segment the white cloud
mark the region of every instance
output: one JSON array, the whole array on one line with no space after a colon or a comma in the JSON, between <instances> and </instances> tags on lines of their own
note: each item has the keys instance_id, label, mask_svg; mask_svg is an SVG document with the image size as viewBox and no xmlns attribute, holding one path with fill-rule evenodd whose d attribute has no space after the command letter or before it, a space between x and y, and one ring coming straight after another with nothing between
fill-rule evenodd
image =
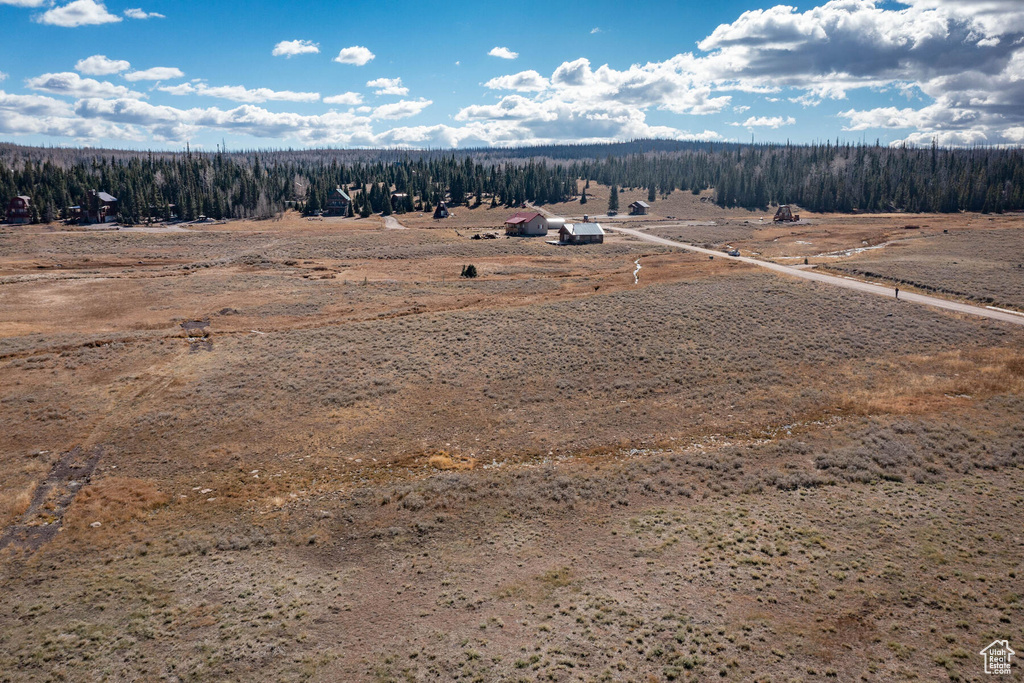
<instances>
[{"instance_id":1,"label":"white cloud","mask_svg":"<svg viewBox=\"0 0 1024 683\"><path fill-rule=\"evenodd\" d=\"M315 54L320 53L319 44L306 40L286 40L276 44L272 52L272 56L284 56L288 58L298 55L305 54Z\"/></svg>"},{"instance_id":2,"label":"white cloud","mask_svg":"<svg viewBox=\"0 0 1024 683\"><path fill-rule=\"evenodd\" d=\"M488 55L508 60L513 60L519 57L519 53L513 51L506 47L493 47L488 53Z\"/></svg>"},{"instance_id":3,"label":"white cloud","mask_svg":"<svg viewBox=\"0 0 1024 683\"><path fill-rule=\"evenodd\" d=\"M8 94L0 89L0 110L15 112L27 116L45 117L62 116L71 116L73 112L71 105L64 101L48 97L35 95L24 95Z\"/></svg>"},{"instance_id":4,"label":"white cloud","mask_svg":"<svg viewBox=\"0 0 1024 683\"><path fill-rule=\"evenodd\" d=\"M331 96L323 97L323 101L325 104L348 105L355 106L363 103L363 98L361 94L354 92L348 92Z\"/></svg>"},{"instance_id":5,"label":"white cloud","mask_svg":"<svg viewBox=\"0 0 1024 683\"><path fill-rule=\"evenodd\" d=\"M196 84L186 83L173 86L160 86L158 90L174 95L188 95L192 94L219 98L244 103L261 103L269 101L307 102L318 102L321 94L314 92L276 91L266 88L258 88L250 89L243 86L210 86L202 81Z\"/></svg>"},{"instance_id":6,"label":"white cloud","mask_svg":"<svg viewBox=\"0 0 1024 683\"><path fill-rule=\"evenodd\" d=\"M752 128L755 127L762 127L776 129L783 126L794 125L797 121L791 116L784 117L782 116L776 116L772 117L749 117L745 122L734 122L729 125Z\"/></svg>"},{"instance_id":7,"label":"white cloud","mask_svg":"<svg viewBox=\"0 0 1024 683\"><path fill-rule=\"evenodd\" d=\"M545 90L550 86L550 82L535 70L528 70L519 73L492 78L484 84L488 89L513 90L521 92L539 92Z\"/></svg>"},{"instance_id":8,"label":"white cloud","mask_svg":"<svg viewBox=\"0 0 1024 683\"><path fill-rule=\"evenodd\" d=\"M1011 131L1024 124L1024 17L1019 0L903 0L895 10L876 0L833 0L803 12L784 5L744 13L734 22L719 26L697 46L711 54L696 59L695 71L715 88L753 91L766 84L798 91L785 99L804 106L814 106L826 99L846 99L851 91L867 88L882 90L889 88L926 100L920 109L879 108L862 111L851 109L840 115L851 120L847 130L887 127L912 130L904 140L910 144L932 139L957 144L984 141L988 144L1015 144Z\"/></svg>"},{"instance_id":9,"label":"white cloud","mask_svg":"<svg viewBox=\"0 0 1024 683\"><path fill-rule=\"evenodd\" d=\"M139 126L157 139L175 141L184 140L203 129L227 131L259 138L296 140L304 144L340 144L373 145L375 138L368 118L344 113L331 112L315 116L306 116L293 113L274 113L253 105L243 105L227 111L214 107L203 109L182 109L132 100L84 99L75 104L75 114L80 119L124 126L134 129Z\"/></svg>"},{"instance_id":10,"label":"white cloud","mask_svg":"<svg viewBox=\"0 0 1024 683\"><path fill-rule=\"evenodd\" d=\"M26 80L26 84L30 89L60 95L78 98L100 97L105 98L141 98L146 97L141 93L135 92L126 87L89 78L83 78L72 72L50 73Z\"/></svg>"},{"instance_id":11,"label":"white cloud","mask_svg":"<svg viewBox=\"0 0 1024 683\"><path fill-rule=\"evenodd\" d=\"M45 12L36 19L39 23L64 27L77 27L87 25L97 25L122 21L121 17L110 13L103 2L98 2L94 0L73 0L69 4L51 9Z\"/></svg>"},{"instance_id":12,"label":"white cloud","mask_svg":"<svg viewBox=\"0 0 1024 683\"><path fill-rule=\"evenodd\" d=\"M95 55L80 60L75 64L75 69L83 74L92 75L109 75L125 71L131 67L130 62L123 60L113 60L108 58L104 55Z\"/></svg>"},{"instance_id":13,"label":"white cloud","mask_svg":"<svg viewBox=\"0 0 1024 683\"><path fill-rule=\"evenodd\" d=\"M131 19L145 20L151 18L166 18L165 15L155 12L147 12L139 8L124 9L123 15Z\"/></svg>"},{"instance_id":14,"label":"white cloud","mask_svg":"<svg viewBox=\"0 0 1024 683\"><path fill-rule=\"evenodd\" d=\"M414 101L403 100L379 106L374 109L371 118L378 119L394 120L416 116L433 103L431 100L422 99Z\"/></svg>"},{"instance_id":15,"label":"white cloud","mask_svg":"<svg viewBox=\"0 0 1024 683\"><path fill-rule=\"evenodd\" d=\"M595 27L591 29L590 34L596 34L601 33L603 32L601 28L599 27Z\"/></svg>"},{"instance_id":16,"label":"white cloud","mask_svg":"<svg viewBox=\"0 0 1024 683\"><path fill-rule=\"evenodd\" d=\"M26 7L31 8L40 7L51 4L51 0L0 0L0 5L9 5L19 7Z\"/></svg>"},{"instance_id":17,"label":"white cloud","mask_svg":"<svg viewBox=\"0 0 1024 683\"><path fill-rule=\"evenodd\" d=\"M366 64L376 57L368 48L361 46L353 46L342 49L339 53L332 61L344 64L351 64L361 66Z\"/></svg>"},{"instance_id":18,"label":"white cloud","mask_svg":"<svg viewBox=\"0 0 1024 683\"><path fill-rule=\"evenodd\" d=\"M0 108L0 134L11 136L25 135L70 138L82 144L88 144L105 139L128 140L139 143L144 140L141 136L125 127L101 121L92 121L70 116L48 116L28 115Z\"/></svg>"},{"instance_id":19,"label":"white cloud","mask_svg":"<svg viewBox=\"0 0 1024 683\"><path fill-rule=\"evenodd\" d=\"M197 90L196 86L190 83L184 83L172 86L159 86L157 90L177 96L181 96L193 94L196 94Z\"/></svg>"},{"instance_id":20,"label":"white cloud","mask_svg":"<svg viewBox=\"0 0 1024 683\"><path fill-rule=\"evenodd\" d=\"M928 144L933 139L950 144L1021 144L1024 140L1024 17L1019 0L831 0L800 10L785 4L746 12L711 32L694 51L656 62L596 66L584 58L565 61L548 74L526 71L493 77L483 85L506 96L468 105L456 113L454 125L409 126L374 132L373 123L420 114L428 101L403 101L375 108L364 106L357 92L324 97L325 104L356 107L348 112L309 117L291 113L273 114L251 104L274 99L311 101L314 94L228 86L210 87L202 81L160 88L172 94L217 93L250 104L234 109L171 110L164 120L138 102L111 109L92 105L80 108L92 129L52 115L42 129L61 131L101 130L125 135L175 137L207 128L245 130L254 136L344 145L443 146L535 144L569 141L601 141L648 137L722 139L704 125L652 125L647 120L652 111L698 117L732 110L736 119L750 108L733 104L733 95L746 92L777 103L778 116L751 116L733 126L769 128L796 124L782 107L815 106L827 100L851 99L868 88L887 97L909 96L901 106L849 106L838 116L850 131L887 128L899 132L909 144ZM62 83L47 91L87 99L80 91L131 102L138 92L121 97L108 92L114 85L85 79L80 83ZM406 96L409 91L399 78L368 81L377 94ZM343 49L336 61L363 65L374 56L364 47ZM22 112L3 108L7 130L33 128ZM58 0L67 8L86 5L105 8L99 2L74 3ZM26 4L35 0L0 0L0 4ZM350 131L330 127L351 124Z\"/></svg>"},{"instance_id":21,"label":"white cloud","mask_svg":"<svg viewBox=\"0 0 1024 683\"><path fill-rule=\"evenodd\" d=\"M125 79L132 82L143 81L155 81L180 78L186 74L176 67L154 67L146 70L133 71L123 75Z\"/></svg>"},{"instance_id":22,"label":"white cloud","mask_svg":"<svg viewBox=\"0 0 1024 683\"><path fill-rule=\"evenodd\" d=\"M376 95L395 95L402 96L407 95L409 91L407 87L403 86L401 77L392 79L386 78L375 79L367 82L367 87L376 88Z\"/></svg>"},{"instance_id":23,"label":"white cloud","mask_svg":"<svg viewBox=\"0 0 1024 683\"><path fill-rule=\"evenodd\" d=\"M6 72L0 71L0 81L2 81L6 80L9 76Z\"/></svg>"}]
</instances>

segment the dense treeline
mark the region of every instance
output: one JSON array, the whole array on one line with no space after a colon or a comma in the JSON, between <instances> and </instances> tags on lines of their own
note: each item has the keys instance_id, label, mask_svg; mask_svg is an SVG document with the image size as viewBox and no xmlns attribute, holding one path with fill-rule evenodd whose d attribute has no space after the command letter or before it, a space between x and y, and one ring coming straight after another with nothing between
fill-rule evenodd
<instances>
[{"instance_id":1,"label":"dense treeline","mask_svg":"<svg viewBox=\"0 0 1024 683\"><path fill-rule=\"evenodd\" d=\"M0 197L31 196L35 218L44 222L60 218L68 206L85 205L89 189L105 190L118 197L120 218L128 223L176 216L189 221L203 214L215 218L264 218L293 206L312 213L325 206L329 192L340 185L353 196L355 213L429 211L443 200L452 205L550 203L576 198L578 179L647 190L649 198L679 190L697 193L713 187L715 202L724 207L766 208L769 204L792 203L814 211L995 212L1024 209L1024 154L1019 148L925 149L824 143L813 145L749 145L643 140L629 143L528 148L515 150L416 151L378 150L302 150L201 153L138 152L70 149L47 149L0 145ZM392 206L392 193L407 195Z\"/></svg>"}]
</instances>

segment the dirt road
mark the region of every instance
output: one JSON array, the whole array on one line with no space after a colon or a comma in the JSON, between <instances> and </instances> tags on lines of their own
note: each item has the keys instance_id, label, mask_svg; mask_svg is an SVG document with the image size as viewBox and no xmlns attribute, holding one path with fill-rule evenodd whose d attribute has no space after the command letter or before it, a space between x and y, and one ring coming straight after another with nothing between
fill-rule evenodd
<instances>
[{"instance_id":1,"label":"dirt road","mask_svg":"<svg viewBox=\"0 0 1024 683\"><path fill-rule=\"evenodd\" d=\"M806 269L801 269L743 256L734 257L721 252L651 235L635 229L620 227L615 227L605 224L606 229L633 236L646 241L722 258L748 263L787 275L890 298L895 298L893 288L852 279L829 275ZM1016 314L909 292L900 292L899 301L925 305L952 311L989 318L1017 325L1024 326L1024 315Z\"/></svg>"}]
</instances>

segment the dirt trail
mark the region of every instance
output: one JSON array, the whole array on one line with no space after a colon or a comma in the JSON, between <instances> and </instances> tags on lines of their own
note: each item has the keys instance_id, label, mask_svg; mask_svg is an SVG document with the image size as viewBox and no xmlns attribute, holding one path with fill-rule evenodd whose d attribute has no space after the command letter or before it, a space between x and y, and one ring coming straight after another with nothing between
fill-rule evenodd
<instances>
[{"instance_id":1,"label":"dirt trail","mask_svg":"<svg viewBox=\"0 0 1024 683\"><path fill-rule=\"evenodd\" d=\"M625 234L650 242L731 260L747 263L783 274L894 299L893 288L797 268L743 256L730 256L722 252L651 235L632 228L608 226L607 229ZM901 292L898 300L997 320L1024 327L1024 316L1005 311L991 309L929 296L907 292Z\"/></svg>"},{"instance_id":2,"label":"dirt trail","mask_svg":"<svg viewBox=\"0 0 1024 683\"><path fill-rule=\"evenodd\" d=\"M384 216L384 224L386 229L400 230L404 230L409 229L401 224L392 216Z\"/></svg>"}]
</instances>

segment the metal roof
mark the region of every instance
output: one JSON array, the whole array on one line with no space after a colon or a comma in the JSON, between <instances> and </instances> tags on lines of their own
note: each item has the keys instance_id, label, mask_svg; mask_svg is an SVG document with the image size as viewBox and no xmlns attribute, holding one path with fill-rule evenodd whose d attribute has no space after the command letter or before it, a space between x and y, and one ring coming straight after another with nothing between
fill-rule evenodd
<instances>
[{"instance_id":1,"label":"metal roof","mask_svg":"<svg viewBox=\"0 0 1024 683\"><path fill-rule=\"evenodd\" d=\"M629 205L631 206L635 206L633 205L639 206L643 208L650 208L650 205L645 202L641 200L638 200Z\"/></svg>"},{"instance_id":2,"label":"metal roof","mask_svg":"<svg viewBox=\"0 0 1024 683\"><path fill-rule=\"evenodd\" d=\"M100 191L96 193L97 198L104 202L114 202L118 201L117 198L103 191Z\"/></svg>"},{"instance_id":3,"label":"metal roof","mask_svg":"<svg viewBox=\"0 0 1024 683\"><path fill-rule=\"evenodd\" d=\"M605 233L599 224L595 223L579 223L575 224L566 224L563 226L570 234L578 236L589 235L604 235Z\"/></svg>"},{"instance_id":4,"label":"metal roof","mask_svg":"<svg viewBox=\"0 0 1024 683\"><path fill-rule=\"evenodd\" d=\"M336 187L334 191L334 193L340 194L344 199L350 201L350 198L348 194L343 191L340 187Z\"/></svg>"}]
</instances>

